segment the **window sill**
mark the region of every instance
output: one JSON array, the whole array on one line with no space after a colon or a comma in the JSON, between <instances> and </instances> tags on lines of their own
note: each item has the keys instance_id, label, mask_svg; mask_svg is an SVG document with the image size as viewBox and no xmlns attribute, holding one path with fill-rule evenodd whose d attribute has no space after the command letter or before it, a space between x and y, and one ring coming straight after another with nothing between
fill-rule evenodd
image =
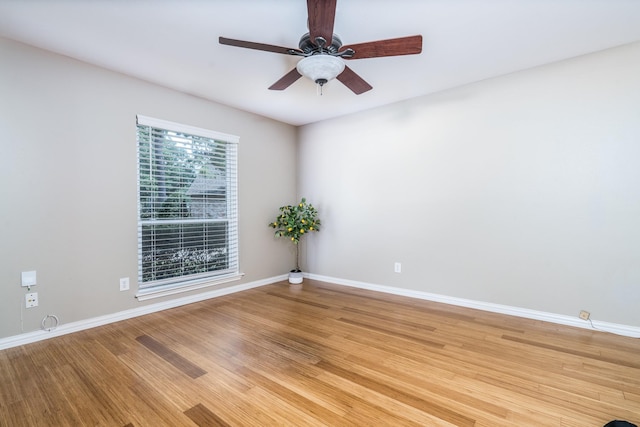
<instances>
[{"instance_id":1,"label":"window sill","mask_svg":"<svg viewBox=\"0 0 640 427\"><path fill-rule=\"evenodd\" d=\"M148 300L182 293L222 284L239 280L243 277L244 273L234 273L228 275L205 279L195 282L182 283L159 286L144 289L139 289L135 297L140 301Z\"/></svg>"}]
</instances>

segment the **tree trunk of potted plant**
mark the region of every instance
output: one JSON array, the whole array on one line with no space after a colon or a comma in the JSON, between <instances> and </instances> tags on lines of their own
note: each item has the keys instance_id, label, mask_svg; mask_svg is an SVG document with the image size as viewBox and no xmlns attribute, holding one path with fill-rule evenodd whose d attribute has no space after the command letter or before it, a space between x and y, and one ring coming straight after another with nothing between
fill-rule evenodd
<instances>
[{"instance_id":1,"label":"tree trunk of potted plant","mask_svg":"<svg viewBox=\"0 0 640 427\"><path fill-rule=\"evenodd\" d=\"M303 275L301 270L299 266L299 243L295 243L296 253L296 268L290 271L288 279L291 285L301 285L303 281Z\"/></svg>"}]
</instances>

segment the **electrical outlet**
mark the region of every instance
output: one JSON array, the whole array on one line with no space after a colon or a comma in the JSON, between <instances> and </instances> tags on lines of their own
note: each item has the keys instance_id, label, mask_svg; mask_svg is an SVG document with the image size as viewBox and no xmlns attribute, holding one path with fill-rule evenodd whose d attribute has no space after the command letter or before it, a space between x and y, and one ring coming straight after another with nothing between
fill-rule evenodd
<instances>
[{"instance_id":1,"label":"electrical outlet","mask_svg":"<svg viewBox=\"0 0 640 427\"><path fill-rule=\"evenodd\" d=\"M579 314L579 317L583 320L589 320L590 318L590 312L583 310L581 310Z\"/></svg>"},{"instance_id":2,"label":"electrical outlet","mask_svg":"<svg viewBox=\"0 0 640 427\"><path fill-rule=\"evenodd\" d=\"M25 302L26 308L38 307L38 294L36 293L29 293L25 295Z\"/></svg>"},{"instance_id":3,"label":"electrical outlet","mask_svg":"<svg viewBox=\"0 0 640 427\"><path fill-rule=\"evenodd\" d=\"M397 273L401 273L401 263L399 262L395 262L394 267L394 272Z\"/></svg>"},{"instance_id":4,"label":"electrical outlet","mask_svg":"<svg viewBox=\"0 0 640 427\"><path fill-rule=\"evenodd\" d=\"M127 277L123 278L120 278L120 291L125 291L130 289L129 278Z\"/></svg>"}]
</instances>

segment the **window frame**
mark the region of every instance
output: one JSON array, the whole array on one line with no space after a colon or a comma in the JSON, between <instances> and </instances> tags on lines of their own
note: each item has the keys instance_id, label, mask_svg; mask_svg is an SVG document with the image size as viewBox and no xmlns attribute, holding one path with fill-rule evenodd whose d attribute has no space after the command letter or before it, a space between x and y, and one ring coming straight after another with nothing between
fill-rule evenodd
<instances>
[{"instance_id":1,"label":"window frame","mask_svg":"<svg viewBox=\"0 0 640 427\"><path fill-rule=\"evenodd\" d=\"M237 156L239 137L237 136L141 115L137 115L136 138L137 190L137 247L138 291L135 297L141 301L217 285L241 279L242 275L239 269L238 203L237 168L238 160ZM204 217L195 219L175 218L162 219L154 218L143 218L142 207L141 184L140 127L147 127L150 132L155 129L211 139L225 146L225 169L226 185L225 202L227 213L225 219L213 219ZM143 227L170 224L210 224L228 222L228 236L226 242L226 248L229 261L228 269L210 271L203 273L191 274L164 279L143 282Z\"/></svg>"}]
</instances>

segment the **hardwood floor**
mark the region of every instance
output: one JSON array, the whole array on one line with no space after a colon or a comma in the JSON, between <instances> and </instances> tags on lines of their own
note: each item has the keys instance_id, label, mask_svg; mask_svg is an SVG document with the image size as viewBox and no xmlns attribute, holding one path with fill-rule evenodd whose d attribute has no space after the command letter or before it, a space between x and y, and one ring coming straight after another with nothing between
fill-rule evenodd
<instances>
[{"instance_id":1,"label":"hardwood floor","mask_svg":"<svg viewBox=\"0 0 640 427\"><path fill-rule=\"evenodd\" d=\"M0 426L70 426L93 425L116 426L320 426L602 426L612 419L625 419L640 425L640 340L313 281L306 280L302 291L292 291L284 282L173 309L0 352Z\"/></svg>"}]
</instances>

